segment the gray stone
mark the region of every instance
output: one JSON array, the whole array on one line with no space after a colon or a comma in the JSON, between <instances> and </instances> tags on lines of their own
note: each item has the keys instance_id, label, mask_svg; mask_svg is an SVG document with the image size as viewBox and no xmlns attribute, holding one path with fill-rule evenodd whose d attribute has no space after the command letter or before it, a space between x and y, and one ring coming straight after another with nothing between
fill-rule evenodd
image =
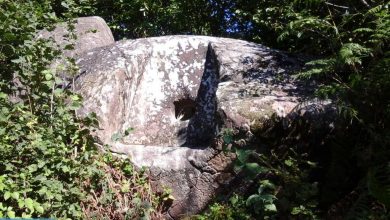
<instances>
[{"instance_id":1,"label":"gray stone","mask_svg":"<svg viewBox=\"0 0 390 220\"><path fill-rule=\"evenodd\" d=\"M230 127L239 129L251 136L251 132L259 132L267 126L272 117L290 117L303 102L309 88L293 79L289 74L301 67L301 63L281 52L260 45L239 40L200 36L168 36L162 37L120 41L110 46L88 51L77 62L81 70L74 89L84 97L84 107L79 111L80 115L96 112L101 127L96 133L102 142L112 146L111 151L129 156L135 165L149 167L153 181L159 188L166 186L173 189L173 195L176 199L168 212L168 218L177 219L186 215L198 213L227 185L235 178L232 169L233 154L226 154L220 151L220 144L213 144L222 128ZM135 128L128 136L122 135L129 128Z\"/></svg>"},{"instance_id":2,"label":"gray stone","mask_svg":"<svg viewBox=\"0 0 390 220\"><path fill-rule=\"evenodd\" d=\"M115 43L113 35L110 29L106 23L102 18L95 16L90 17L81 17L76 19L74 23L74 33L76 34L77 40L73 40L69 38L70 31L68 30L68 26L64 23L60 23L56 25L55 29L51 31L45 30L39 31L37 34L37 38L42 38L46 39L53 38L54 41L59 47L63 52L63 55L74 58L83 53L89 50L109 45ZM74 49L68 50L69 49L63 50L66 46L71 44L74 43Z\"/></svg>"},{"instance_id":3,"label":"gray stone","mask_svg":"<svg viewBox=\"0 0 390 220\"><path fill-rule=\"evenodd\" d=\"M76 58L83 53L89 50L110 45L111 44L115 43L112 33L105 21L101 18L96 16L91 17L85 17L77 18L74 23L74 32L77 39L70 41L68 27L66 23L62 23L56 24L54 30L49 31L45 29L37 32L36 39L53 39L53 47L61 50L63 56L51 63L50 68L54 74L56 74L66 80L74 78L63 71L68 65L64 57ZM10 96L11 101L15 103L22 100L18 97L25 94L23 91ZM20 85L20 83L16 77L13 81L13 84ZM74 44L72 49L64 49L69 45Z\"/></svg>"}]
</instances>

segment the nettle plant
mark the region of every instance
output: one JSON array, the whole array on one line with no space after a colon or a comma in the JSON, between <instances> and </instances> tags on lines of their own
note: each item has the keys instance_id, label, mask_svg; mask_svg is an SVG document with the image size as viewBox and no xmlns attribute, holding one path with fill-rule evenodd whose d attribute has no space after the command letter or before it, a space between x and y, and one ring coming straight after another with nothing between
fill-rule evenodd
<instances>
[{"instance_id":1,"label":"nettle plant","mask_svg":"<svg viewBox=\"0 0 390 220\"><path fill-rule=\"evenodd\" d=\"M94 154L93 139L89 134L89 127L96 121L92 118L80 119L76 118L74 112L81 104L81 98L77 95L57 87L61 82L54 72L48 69L50 60L54 58L52 50L44 40L34 41L30 40L19 46L20 55L11 61L16 70L13 74L12 82L2 81L2 87L8 87L14 93L11 101L12 95L1 92L0 109L1 139L1 173L0 190L3 194L1 201L1 215L11 217L19 216L26 217L47 215L58 217L81 217L81 211L78 201L84 196L80 186L82 178L88 178L95 174L87 169Z\"/></svg>"},{"instance_id":2,"label":"nettle plant","mask_svg":"<svg viewBox=\"0 0 390 220\"><path fill-rule=\"evenodd\" d=\"M107 150L104 154L96 146L96 139L91 135L91 131L97 127L97 120L93 114L84 118L77 117L76 111L82 104L82 97L62 87L64 83L59 76L58 70L49 67L53 60L61 57L61 52L51 47L53 41L35 38L36 30L53 27L49 24L60 21L51 10L50 1L44 1L40 4L28 1L0 1L0 63L1 68L0 87L0 217L26 217L49 217L59 219L83 219L87 218L104 219L125 218L132 219L148 218L158 215L158 206L161 202L160 197L155 197L150 188L149 182L145 172L136 172L128 160L120 160L114 157ZM72 76L77 69L72 59L63 58L68 61L67 68L59 70ZM68 26L72 30L71 19ZM68 48L72 48L71 43Z\"/></svg>"}]
</instances>

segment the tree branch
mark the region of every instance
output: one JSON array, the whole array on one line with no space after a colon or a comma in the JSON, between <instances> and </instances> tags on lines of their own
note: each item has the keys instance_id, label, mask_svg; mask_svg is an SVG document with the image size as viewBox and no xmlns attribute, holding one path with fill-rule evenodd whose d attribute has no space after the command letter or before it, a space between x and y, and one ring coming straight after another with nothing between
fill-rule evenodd
<instances>
[{"instance_id":1,"label":"tree branch","mask_svg":"<svg viewBox=\"0 0 390 220\"><path fill-rule=\"evenodd\" d=\"M366 6L367 8L371 8L371 6L364 0L360 0L362 4Z\"/></svg>"},{"instance_id":2,"label":"tree branch","mask_svg":"<svg viewBox=\"0 0 390 220\"><path fill-rule=\"evenodd\" d=\"M326 2L325 3L325 4L335 7L346 9L349 9L349 7L345 6L337 5L332 3ZM363 1L365 0L361 0Z\"/></svg>"}]
</instances>

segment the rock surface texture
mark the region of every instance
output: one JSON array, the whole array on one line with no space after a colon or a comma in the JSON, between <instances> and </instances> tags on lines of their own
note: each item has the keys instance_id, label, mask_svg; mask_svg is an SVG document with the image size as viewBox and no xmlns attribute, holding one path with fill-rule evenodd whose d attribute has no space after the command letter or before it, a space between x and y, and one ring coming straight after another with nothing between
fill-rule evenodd
<instances>
[{"instance_id":1,"label":"rock surface texture","mask_svg":"<svg viewBox=\"0 0 390 220\"><path fill-rule=\"evenodd\" d=\"M103 143L111 145L113 152L128 155L137 167L149 166L153 183L158 187L166 186L173 189L173 195L176 199L168 210L167 218L177 219L190 214L194 214L207 207L208 202L236 178L231 168L234 154L223 153L214 141L221 129L227 127L236 128L249 136L265 128L272 117L288 117L297 107L302 105L307 89L291 78L290 73L301 67L301 63L281 52L256 44L238 40L200 36L167 36L161 37L120 41L108 46L88 51L76 61L81 70L75 88L84 98L84 106L79 113L83 115L93 112L97 114L100 124L97 134ZM120 135L130 128L135 129L128 135Z\"/></svg>"},{"instance_id":2,"label":"rock surface texture","mask_svg":"<svg viewBox=\"0 0 390 220\"><path fill-rule=\"evenodd\" d=\"M75 32L77 39L73 40L68 37L70 33L68 30L68 26L64 23L58 24L55 29L51 31L45 30L38 32L37 37L46 39L53 38L55 43L60 44L60 49L64 49L66 45L74 43L74 49L70 50L64 50L64 55L71 57L76 57L84 52L92 49L109 45L115 43L114 38L112 33L110 29L106 23L102 18L95 16L91 17L85 17L77 18L74 24Z\"/></svg>"}]
</instances>

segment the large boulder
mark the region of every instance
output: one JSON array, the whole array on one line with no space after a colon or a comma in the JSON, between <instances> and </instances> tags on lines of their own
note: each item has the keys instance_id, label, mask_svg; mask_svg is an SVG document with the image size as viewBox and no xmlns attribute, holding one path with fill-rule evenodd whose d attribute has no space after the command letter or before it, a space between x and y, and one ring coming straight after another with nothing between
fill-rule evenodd
<instances>
[{"instance_id":1,"label":"large boulder","mask_svg":"<svg viewBox=\"0 0 390 220\"><path fill-rule=\"evenodd\" d=\"M67 81L74 77L63 71L68 66L68 62L66 61L65 57L76 59L80 55L89 50L110 45L115 43L113 35L110 29L106 23L102 18L95 16L91 17L82 17L78 18L73 21L74 30L69 32L69 26L65 23L59 23L55 25L53 30L44 29L37 32L36 39L51 39L52 47L61 50L63 56L59 59L54 60L50 65L50 69ZM20 95L24 95L24 91L20 91L10 97L10 100L15 103L20 101ZM13 79L13 84L20 85L20 81L17 78ZM75 38L70 37L71 33L75 34Z\"/></svg>"},{"instance_id":2,"label":"large boulder","mask_svg":"<svg viewBox=\"0 0 390 220\"><path fill-rule=\"evenodd\" d=\"M90 17L81 17L76 19L73 24L74 26L74 34L76 35L76 39L72 39L67 23L60 23L55 26L54 30L49 31L45 29L38 32L37 34L37 38L42 38L47 39L52 38L54 41L63 52L65 56L72 57L74 58L83 53L89 50L109 45L115 43L114 38L112 33L110 29L104 20L100 17L96 16ZM74 43L73 49L67 49L66 46Z\"/></svg>"},{"instance_id":3,"label":"large boulder","mask_svg":"<svg viewBox=\"0 0 390 220\"><path fill-rule=\"evenodd\" d=\"M301 68L301 62L279 51L246 41L202 36L168 36L162 37L120 41L110 46L88 51L77 62L81 70L74 89L84 97L84 106L78 113L84 115L94 111L97 115L100 125L97 135L104 144L109 144L113 152L129 156L137 167L149 167L153 183L160 188L165 186L173 189L173 195L176 199L168 210L167 218L177 219L186 215L194 214L204 209L213 198L234 180L235 174L232 170L232 162L235 158L234 154L221 152L220 146L214 141L222 129L228 127L238 129L249 137L254 133L261 133L274 117L289 117L298 106L304 106L303 102L310 88L293 79L289 74ZM128 133L130 127L135 130ZM315 106L322 106L316 102Z\"/></svg>"}]
</instances>

